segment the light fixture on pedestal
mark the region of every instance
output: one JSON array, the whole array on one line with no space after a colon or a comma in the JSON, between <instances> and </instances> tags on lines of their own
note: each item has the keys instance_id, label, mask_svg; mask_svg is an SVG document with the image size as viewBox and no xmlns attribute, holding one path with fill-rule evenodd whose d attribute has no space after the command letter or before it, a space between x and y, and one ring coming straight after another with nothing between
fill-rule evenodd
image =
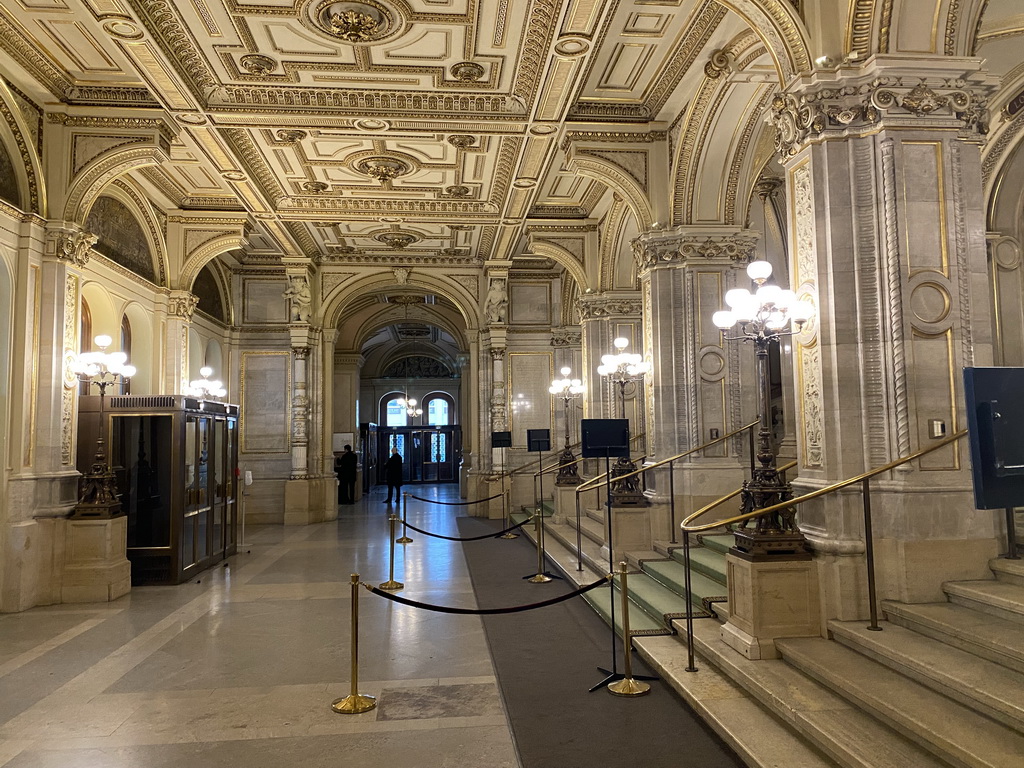
<instances>
[{"instance_id":1,"label":"light fixture on pedestal","mask_svg":"<svg viewBox=\"0 0 1024 768\"><path fill-rule=\"evenodd\" d=\"M78 354L71 363L71 370L83 383L100 388L99 422L95 457L89 471L83 475L79 500L71 516L77 518L112 518L122 514L114 476L109 466L106 450L106 429L104 409L105 394L108 387L116 383L123 383L137 373L135 367L127 364L127 355L123 352L105 352L112 342L111 336L102 335L95 337L94 344L100 350Z\"/></svg>"},{"instance_id":2,"label":"light fixture on pedestal","mask_svg":"<svg viewBox=\"0 0 1024 768\"><path fill-rule=\"evenodd\" d=\"M213 374L213 370L210 366L205 366L200 369L201 379L194 380L189 383L189 389L188 394L201 400L218 399L226 396L227 392L220 380L210 380L209 377Z\"/></svg>"},{"instance_id":3,"label":"light fixture on pedestal","mask_svg":"<svg viewBox=\"0 0 1024 768\"><path fill-rule=\"evenodd\" d=\"M618 354L605 354L596 372L618 386L621 418L626 419L625 405L626 391L631 384L636 388L646 375L652 371L652 363L644 360L640 354L626 352L629 342L627 338L619 337L612 342ZM637 468L634 462L627 455L619 457L611 471L611 494L615 505L645 505L649 504L641 489L639 479L637 475L621 480L614 480L615 477L635 472Z\"/></svg>"},{"instance_id":4,"label":"light fixture on pedestal","mask_svg":"<svg viewBox=\"0 0 1024 768\"><path fill-rule=\"evenodd\" d=\"M741 495L741 514L792 499L791 487L777 471L777 453L771 434L770 408L769 348L783 337L799 332L813 314L813 305L808 300L797 300L793 291L765 283L772 273L772 266L763 260L748 264L747 274L757 286L755 293L741 287L728 291L724 299L731 309L714 312L712 322L723 331L736 327L740 335L726 339L753 342L756 352L759 419L759 427L755 466L750 480L744 483ZM740 555L750 560L776 556L795 557L809 557L807 542L796 526L794 508L758 518L754 529L745 527L734 529L735 548ZM791 322L796 330L789 330Z\"/></svg>"},{"instance_id":5,"label":"light fixture on pedestal","mask_svg":"<svg viewBox=\"0 0 1024 768\"><path fill-rule=\"evenodd\" d=\"M567 366L560 369L563 378L553 380L548 392L563 401L565 423L564 448L559 457L559 468L555 481L555 485L577 485L581 484L575 457L570 448L570 406L584 394L586 390L580 379L570 379L571 368Z\"/></svg>"}]
</instances>

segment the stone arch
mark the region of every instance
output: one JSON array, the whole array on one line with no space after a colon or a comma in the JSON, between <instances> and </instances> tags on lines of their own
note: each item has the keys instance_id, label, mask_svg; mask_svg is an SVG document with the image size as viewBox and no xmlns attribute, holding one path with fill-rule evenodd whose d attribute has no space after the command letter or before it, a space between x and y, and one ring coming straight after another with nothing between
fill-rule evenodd
<instances>
[{"instance_id":1,"label":"stone arch","mask_svg":"<svg viewBox=\"0 0 1024 768\"><path fill-rule=\"evenodd\" d=\"M354 332L353 336L356 340L355 349L360 349L365 342L381 329L402 321L406 318L404 309L395 304L393 308L382 304L383 309L365 320ZM468 349L468 341L465 331L457 326L439 312L430 312L428 318L410 316L408 319L432 324L451 335L456 341L460 349Z\"/></svg>"},{"instance_id":2,"label":"stone arch","mask_svg":"<svg viewBox=\"0 0 1024 768\"><path fill-rule=\"evenodd\" d=\"M722 0L721 4L735 13L749 25L763 41L773 61L781 82L786 83L795 76L812 71L812 56L805 25L794 5L786 0Z\"/></svg>"},{"instance_id":3,"label":"stone arch","mask_svg":"<svg viewBox=\"0 0 1024 768\"><path fill-rule=\"evenodd\" d=\"M550 259L561 265L577 284L581 286L583 290L594 287L590 283L584 266L580 264L573 254L557 243L540 238L530 238L530 248L532 252Z\"/></svg>"},{"instance_id":4,"label":"stone arch","mask_svg":"<svg viewBox=\"0 0 1024 768\"><path fill-rule=\"evenodd\" d=\"M342 320L344 311L353 300L363 295L388 289L396 289L408 292L409 287L439 294L453 302L465 321L467 330L476 330L479 326L478 320L480 308L480 302L477 296L471 295L465 287L445 276L413 270L404 286L399 286L391 272L380 271L362 276L340 284L322 299L318 316L323 319L323 327L338 327Z\"/></svg>"},{"instance_id":5,"label":"stone arch","mask_svg":"<svg viewBox=\"0 0 1024 768\"><path fill-rule=\"evenodd\" d=\"M844 54L854 53L861 59L874 54L899 54L898 41L893 38L899 32L902 18L935 19L933 54L951 56L975 56L977 31L989 0L906 0L899 4L877 0L853 0L850 7L844 43Z\"/></svg>"},{"instance_id":6,"label":"stone arch","mask_svg":"<svg viewBox=\"0 0 1024 768\"><path fill-rule=\"evenodd\" d=\"M199 270L189 289L198 299L197 309L219 322L229 326L233 324L234 314L227 279L215 261L211 260ZM218 308L210 305L218 303L222 315L218 316L213 312ZM209 275L209 280L203 277L204 273ZM209 295L209 291L215 292L215 296Z\"/></svg>"},{"instance_id":7,"label":"stone arch","mask_svg":"<svg viewBox=\"0 0 1024 768\"><path fill-rule=\"evenodd\" d=\"M639 222L643 231L650 229L655 219L645 191L635 179L621 168L608 160L581 152L570 155L568 163L569 169L601 182L611 189L620 194L630 207L634 215Z\"/></svg>"},{"instance_id":8,"label":"stone arch","mask_svg":"<svg viewBox=\"0 0 1024 768\"><path fill-rule=\"evenodd\" d=\"M10 391L13 357L11 353L13 334L14 282L5 257L6 251L0 254L0 456L3 460L0 464L0 523L7 520L6 468L9 462L10 443L12 432L9 428L11 418Z\"/></svg>"},{"instance_id":9,"label":"stone arch","mask_svg":"<svg viewBox=\"0 0 1024 768\"><path fill-rule=\"evenodd\" d=\"M86 165L70 184L64 207L63 216L65 220L83 223L95 200L112 180L135 169L162 164L170 159L164 150L157 146L133 144L126 147L115 147L101 154Z\"/></svg>"},{"instance_id":10,"label":"stone arch","mask_svg":"<svg viewBox=\"0 0 1024 768\"><path fill-rule=\"evenodd\" d=\"M115 305L107 289L101 284L93 279L84 283L81 290L81 300L88 305L91 319L91 333L93 337L100 335L107 335L116 341L120 335L120 326L122 313L115 310ZM86 348L92 339L79 339L80 351ZM119 345L112 345L111 351L115 351Z\"/></svg>"},{"instance_id":11,"label":"stone arch","mask_svg":"<svg viewBox=\"0 0 1024 768\"><path fill-rule=\"evenodd\" d=\"M30 139L32 134L7 85L0 78L0 139L10 149L11 145L18 151L9 153L22 195L22 205L25 209L45 217L49 215L42 162L36 147Z\"/></svg>"},{"instance_id":12,"label":"stone arch","mask_svg":"<svg viewBox=\"0 0 1024 768\"><path fill-rule=\"evenodd\" d=\"M218 256L228 252L243 247L244 239L242 232L228 234L214 238L195 249L192 253L188 254L176 280L172 277L171 282L183 290L190 290L201 269Z\"/></svg>"}]
</instances>

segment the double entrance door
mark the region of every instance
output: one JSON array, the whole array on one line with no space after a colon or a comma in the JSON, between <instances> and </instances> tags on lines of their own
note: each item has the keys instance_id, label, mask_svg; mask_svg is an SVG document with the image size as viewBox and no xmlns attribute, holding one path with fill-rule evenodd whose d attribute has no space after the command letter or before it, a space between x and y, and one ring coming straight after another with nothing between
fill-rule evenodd
<instances>
[{"instance_id":1,"label":"double entrance door","mask_svg":"<svg viewBox=\"0 0 1024 768\"><path fill-rule=\"evenodd\" d=\"M458 481L458 469L461 459L461 427L447 426L377 427L377 482L384 483L383 467L389 456L392 447L396 447L403 460L403 483L423 483L454 482Z\"/></svg>"}]
</instances>

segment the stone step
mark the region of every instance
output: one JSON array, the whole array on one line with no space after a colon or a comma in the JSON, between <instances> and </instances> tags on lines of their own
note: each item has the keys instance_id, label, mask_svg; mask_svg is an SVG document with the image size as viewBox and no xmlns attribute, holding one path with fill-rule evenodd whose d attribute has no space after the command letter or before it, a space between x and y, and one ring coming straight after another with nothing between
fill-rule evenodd
<instances>
[{"instance_id":1,"label":"stone step","mask_svg":"<svg viewBox=\"0 0 1024 768\"><path fill-rule=\"evenodd\" d=\"M652 666L701 717L740 757L750 768L834 768L835 764L773 716L745 691L704 660L699 658L697 672L686 672L687 657L677 638L655 636L636 638L634 644L638 651Z\"/></svg>"},{"instance_id":2,"label":"stone step","mask_svg":"<svg viewBox=\"0 0 1024 768\"><path fill-rule=\"evenodd\" d=\"M964 768L1006 768L1020 764L1024 751L1024 734L1019 733L933 691L836 642L819 638L776 639L776 646L786 662L884 723L888 724L950 764Z\"/></svg>"},{"instance_id":3,"label":"stone step","mask_svg":"<svg viewBox=\"0 0 1024 768\"><path fill-rule=\"evenodd\" d=\"M701 671L710 663L719 672L740 687L769 713L842 768L949 768L945 763L781 660L748 660L721 641L719 623L709 619L694 620L694 641L699 658L697 664ZM668 663L685 666L686 658L683 622L676 620L679 637L672 639L681 646L666 658L648 658L646 640L638 639L635 644L655 669L665 668ZM711 697L718 695L718 688L706 692Z\"/></svg>"},{"instance_id":4,"label":"stone step","mask_svg":"<svg viewBox=\"0 0 1024 768\"><path fill-rule=\"evenodd\" d=\"M1024 623L1024 587L1002 581L990 580L948 582L943 585L943 589L949 598L954 603L995 616L1020 623Z\"/></svg>"},{"instance_id":5,"label":"stone step","mask_svg":"<svg viewBox=\"0 0 1024 768\"><path fill-rule=\"evenodd\" d=\"M891 622L994 662L1018 672L1024 672L1024 636L1019 623L982 613L952 603L906 604L890 601L882 601L881 606Z\"/></svg>"},{"instance_id":6,"label":"stone step","mask_svg":"<svg viewBox=\"0 0 1024 768\"><path fill-rule=\"evenodd\" d=\"M1020 586L1024 586L1024 559L1017 559L1013 560L1004 557L1000 558L995 558L989 561L989 567L995 573L997 580L1015 584Z\"/></svg>"},{"instance_id":7,"label":"stone step","mask_svg":"<svg viewBox=\"0 0 1024 768\"><path fill-rule=\"evenodd\" d=\"M571 565L574 570L578 570L579 564L579 554L577 550L577 539L575 527L567 522L563 523L550 523L545 526L546 538L546 547L549 554L554 555L557 546L565 551L559 558ZM584 535L580 537L583 565L596 573L606 574L608 568L606 557L600 543L596 542Z\"/></svg>"},{"instance_id":8,"label":"stone step","mask_svg":"<svg viewBox=\"0 0 1024 768\"><path fill-rule=\"evenodd\" d=\"M611 624L611 602L614 598L615 621L614 626L616 632L621 639L622 628L621 619L621 595L616 585L614 590L609 586L601 586L586 593L582 596L596 611L607 624ZM629 613L630 631L632 636L655 635L671 634L671 630L661 621L654 618L635 602L629 600Z\"/></svg>"},{"instance_id":9,"label":"stone step","mask_svg":"<svg viewBox=\"0 0 1024 768\"><path fill-rule=\"evenodd\" d=\"M646 573L640 572L633 572L628 575L629 599L641 607L649 616L661 622L666 630L672 631L671 621L675 618L685 617L688 609L688 604L684 596L670 589ZM621 588L621 576L617 574L615 580L617 587ZM699 603L695 610L701 611Z\"/></svg>"},{"instance_id":10,"label":"stone step","mask_svg":"<svg viewBox=\"0 0 1024 768\"><path fill-rule=\"evenodd\" d=\"M938 692L1024 734L1024 675L902 627L883 622L884 631L869 631L864 621L852 622L830 621L829 628L836 641Z\"/></svg>"},{"instance_id":11,"label":"stone step","mask_svg":"<svg viewBox=\"0 0 1024 768\"><path fill-rule=\"evenodd\" d=\"M703 574L710 579L718 582L722 587L723 595L726 583L726 563L724 555L717 551L702 546L690 548L690 560L692 569ZM682 547L671 550L672 559L682 564L686 555Z\"/></svg>"},{"instance_id":12,"label":"stone step","mask_svg":"<svg viewBox=\"0 0 1024 768\"><path fill-rule=\"evenodd\" d=\"M582 535L599 545L603 546L605 542L605 528L603 523L588 517L581 517L579 521ZM575 530L577 521L574 517L567 517L566 521L569 527Z\"/></svg>"},{"instance_id":13,"label":"stone step","mask_svg":"<svg viewBox=\"0 0 1024 768\"><path fill-rule=\"evenodd\" d=\"M697 538L700 544L707 548L720 553L724 555L734 546L734 537L730 534L699 534Z\"/></svg>"},{"instance_id":14,"label":"stone step","mask_svg":"<svg viewBox=\"0 0 1024 768\"><path fill-rule=\"evenodd\" d=\"M644 570L655 579L680 596L686 596L685 581L685 567L679 562L672 560L650 561L644 563ZM690 601L696 609L703 610L704 600L718 600L727 599L727 591L723 585L698 572L691 570L691 594Z\"/></svg>"},{"instance_id":15,"label":"stone step","mask_svg":"<svg viewBox=\"0 0 1024 768\"><path fill-rule=\"evenodd\" d=\"M596 508L588 507L584 509L583 508L581 516L598 522L603 526L605 525L606 515L606 511L604 507Z\"/></svg>"}]
</instances>

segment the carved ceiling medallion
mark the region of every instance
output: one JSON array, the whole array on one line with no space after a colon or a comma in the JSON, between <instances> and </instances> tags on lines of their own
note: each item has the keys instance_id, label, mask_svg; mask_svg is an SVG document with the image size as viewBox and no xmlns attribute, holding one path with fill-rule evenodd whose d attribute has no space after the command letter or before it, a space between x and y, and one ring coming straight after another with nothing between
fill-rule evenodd
<instances>
[{"instance_id":1,"label":"carved ceiling medallion","mask_svg":"<svg viewBox=\"0 0 1024 768\"><path fill-rule=\"evenodd\" d=\"M239 60L239 65L250 74L257 76L265 76L270 74L277 66L277 61L271 57L261 54L249 54L242 56Z\"/></svg>"},{"instance_id":2,"label":"carved ceiling medallion","mask_svg":"<svg viewBox=\"0 0 1024 768\"><path fill-rule=\"evenodd\" d=\"M334 0L323 0L314 7L311 17L318 30L350 44L368 44L378 42L392 35L401 28L400 19L396 11L375 0L365 0L361 2L338 2Z\"/></svg>"},{"instance_id":3,"label":"carved ceiling medallion","mask_svg":"<svg viewBox=\"0 0 1024 768\"><path fill-rule=\"evenodd\" d=\"M470 197L471 191L468 187L461 185L451 185L444 188L444 194L449 197L456 198L461 198Z\"/></svg>"},{"instance_id":4,"label":"carved ceiling medallion","mask_svg":"<svg viewBox=\"0 0 1024 768\"><path fill-rule=\"evenodd\" d=\"M391 248L400 250L405 248L419 240L417 236L409 232L395 231L388 231L374 236L374 239L385 244Z\"/></svg>"},{"instance_id":5,"label":"carved ceiling medallion","mask_svg":"<svg viewBox=\"0 0 1024 768\"><path fill-rule=\"evenodd\" d=\"M458 80L464 82L480 81L485 75L485 69L480 65L473 62L461 62L451 66L450 70L453 76Z\"/></svg>"},{"instance_id":6,"label":"carved ceiling medallion","mask_svg":"<svg viewBox=\"0 0 1024 768\"><path fill-rule=\"evenodd\" d=\"M307 137L307 133L305 131L296 129L281 129L283 130L278 130L276 136L279 141L287 143L297 143L303 140Z\"/></svg>"},{"instance_id":7,"label":"carved ceiling medallion","mask_svg":"<svg viewBox=\"0 0 1024 768\"><path fill-rule=\"evenodd\" d=\"M318 181L306 181L301 186L303 191L310 194L322 194L328 190L329 188L328 184Z\"/></svg>"},{"instance_id":8,"label":"carved ceiling medallion","mask_svg":"<svg viewBox=\"0 0 1024 768\"><path fill-rule=\"evenodd\" d=\"M352 160L351 167L356 172L374 179L382 184L386 184L397 178L411 173L415 168L414 163L409 159L392 155L372 154L368 156L364 155Z\"/></svg>"}]
</instances>

